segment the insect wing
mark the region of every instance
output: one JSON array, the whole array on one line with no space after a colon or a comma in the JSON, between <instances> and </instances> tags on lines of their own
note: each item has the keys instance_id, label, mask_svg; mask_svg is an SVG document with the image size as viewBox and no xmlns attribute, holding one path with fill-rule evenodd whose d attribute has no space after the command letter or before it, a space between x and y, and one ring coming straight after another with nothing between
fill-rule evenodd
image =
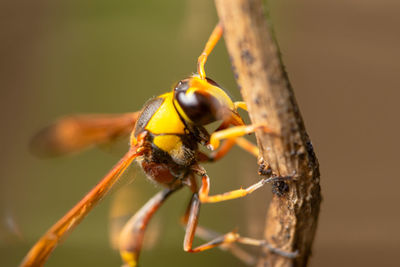
<instances>
[{"instance_id":1,"label":"insect wing","mask_svg":"<svg viewBox=\"0 0 400 267\"><path fill-rule=\"evenodd\" d=\"M140 112L117 114L99 114L77 115L65 117L60 119L49 126L43 129L31 139L30 147L33 153L39 156L45 157L62 155L80 151L93 145L107 144L121 137L128 136L132 131Z\"/></svg>"}]
</instances>

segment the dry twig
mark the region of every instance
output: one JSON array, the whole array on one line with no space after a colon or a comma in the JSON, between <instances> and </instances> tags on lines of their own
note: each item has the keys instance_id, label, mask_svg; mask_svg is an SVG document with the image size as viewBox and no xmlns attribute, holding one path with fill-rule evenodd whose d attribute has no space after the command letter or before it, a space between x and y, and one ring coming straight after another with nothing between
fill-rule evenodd
<instances>
[{"instance_id":1,"label":"dry twig","mask_svg":"<svg viewBox=\"0 0 400 267\"><path fill-rule=\"evenodd\" d=\"M224 26L224 36L241 92L248 106L250 116L252 123L265 123L279 135L274 136L258 131L256 135L262 157L276 175L281 176L293 176L292 180L275 183L273 187L275 193L269 208L266 221L265 238L270 245L284 251L299 251L298 257L291 259L277 254L270 250L265 250L265 255L260 259L259 266L306 266L311 252L311 248L316 230L321 198L320 192L318 163L308 136L291 87L287 76L279 57L279 51L270 33L264 14L261 0L215 0L219 16Z\"/></svg>"}]
</instances>

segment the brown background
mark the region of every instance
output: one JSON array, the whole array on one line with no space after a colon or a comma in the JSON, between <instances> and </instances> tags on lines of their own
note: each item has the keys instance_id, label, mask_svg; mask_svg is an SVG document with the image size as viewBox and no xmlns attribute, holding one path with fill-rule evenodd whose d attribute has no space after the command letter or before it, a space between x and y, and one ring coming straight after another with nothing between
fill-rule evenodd
<instances>
[{"instance_id":1,"label":"brown background","mask_svg":"<svg viewBox=\"0 0 400 267\"><path fill-rule=\"evenodd\" d=\"M2 266L15 266L38 237L86 192L113 164L124 151L119 148L103 148L84 152L75 156L44 160L33 157L27 150L29 139L38 129L58 117L66 114L88 112L124 112L139 109L148 98L168 90L173 83L195 71L195 61L217 19L212 1L63 1L57 4L52 1L1 0L0 5L0 118L1 122L0 213L0 262ZM284 1L269 1L273 22L287 68L308 130L321 165L323 202L311 266L399 266L397 252L400 247L399 176L397 168L399 145L398 139L400 48L400 2L393 0ZM144 266L194 266L243 265L229 254L216 250L196 255L182 253L183 232L177 222L188 198L188 192L181 192L171 198L156 217L149 231L160 235L152 248L144 251L141 259ZM48 266L120 266L119 255L108 246L108 213L112 198L107 198L51 256ZM201 223L222 232L238 227L242 233L255 237L261 236L270 189L266 187L247 199L206 206L202 210ZM257 181L255 160L236 149L220 163L206 166L212 179L214 192L221 192ZM207 65L206 72L231 92L234 97L240 98L230 70L228 57L223 43L216 48ZM133 209L137 209L159 189L147 182L139 172L133 184Z\"/></svg>"}]
</instances>

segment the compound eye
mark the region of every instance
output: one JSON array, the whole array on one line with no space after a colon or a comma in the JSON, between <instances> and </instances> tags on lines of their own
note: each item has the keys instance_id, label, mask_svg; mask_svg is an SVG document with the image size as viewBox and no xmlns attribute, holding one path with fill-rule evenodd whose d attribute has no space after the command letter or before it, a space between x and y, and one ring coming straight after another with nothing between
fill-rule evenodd
<instances>
[{"instance_id":1,"label":"compound eye","mask_svg":"<svg viewBox=\"0 0 400 267\"><path fill-rule=\"evenodd\" d=\"M218 120L216 115L220 107L220 103L215 97L203 90L199 90L193 89L189 90L189 80L184 80L179 82L175 88L174 95L176 101L181 111L182 115L188 119L193 123L197 125L205 125Z\"/></svg>"}]
</instances>

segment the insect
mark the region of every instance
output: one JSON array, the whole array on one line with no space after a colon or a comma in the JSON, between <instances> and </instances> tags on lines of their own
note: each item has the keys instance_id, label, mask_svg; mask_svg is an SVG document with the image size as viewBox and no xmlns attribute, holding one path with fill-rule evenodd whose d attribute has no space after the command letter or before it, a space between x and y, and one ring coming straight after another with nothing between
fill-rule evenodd
<instances>
[{"instance_id":1,"label":"insect","mask_svg":"<svg viewBox=\"0 0 400 267\"><path fill-rule=\"evenodd\" d=\"M85 216L109 191L129 165L136 160L148 178L165 188L148 201L124 226L119 239L119 248L122 259L128 266L137 266L146 227L154 213L173 192L187 186L192 193L192 198L183 219L186 229L184 240L184 250L188 252L200 252L211 248L236 242L259 245L264 242L242 237L235 231L231 231L197 247L193 247L193 241L199 218L199 210L201 203L213 203L243 197L260 188L272 178L264 178L247 188L230 191L222 194L210 195L210 179L206 171L199 163L204 162L215 161L221 158L236 144L258 157L258 148L241 136L259 129L272 134L274 133L264 125L245 125L238 111L239 107L246 110L245 102L234 102L217 83L206 77L204 68L207 58L223 34L222 24L217 24L198 60L197 67L198 73L178 82L173 90L150 100L145 104L141 111L118 115L83 115L64 118L42 131L35 139L36 144L49 154L63 154L79 150L93 144L105 143L118 137L130 134L130 149L122 158L94 188L43 235L31 249L20 266L42 266L63 237L75 228ZM220 120L220 126L210 134L204 126ZM205 146L214 151L207 154L199 150L199 146ZM199 187L196 180L197 176L201 177L201 186Z\"/></svg>"}]
</instances>

